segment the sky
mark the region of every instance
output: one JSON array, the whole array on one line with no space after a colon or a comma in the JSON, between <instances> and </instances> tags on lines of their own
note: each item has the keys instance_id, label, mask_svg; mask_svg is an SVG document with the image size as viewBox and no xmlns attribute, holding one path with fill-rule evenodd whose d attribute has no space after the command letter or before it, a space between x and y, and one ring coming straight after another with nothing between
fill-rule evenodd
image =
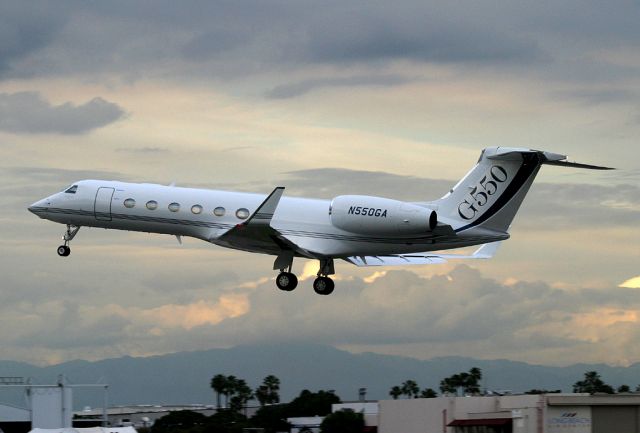
<instances>
[{"instance_id":1,"label":"sky","mask_svg":"<svg viewBox=\"0 0 640 433\"><path fill-rule=\"evenodd\" d=\"M636 1L397 1L199 1L25 2L0 0L0 195L4 202L0 228L0 358L46 365L69 360L151 355L262 342L317 342L356 352L366 351L420 358L455 355L487 359L503 358L547 365L565 365L582 362L626 365L640 361L640 31L640 4ZM189 238L180 245L170 236L83 228L74 240L72 256L60 259L56 253L64 227L29 214L26 206L80 179L95 178L268 193L276 186L286 186L285 195L327 198L345 194L365 194L417 201L437 199L461 178L487 146L529 147L569 155L570 160L618 168L609 173L544 166L514 222L511 236L492 260L394 268L357 268L345 262L336 263L336 290L330 297L317 296L310 287L318 263L297 258L293 266L301 281L295 292L281 293L274 285L273 257L231 251Z\"/></svg>"}]
</instances>

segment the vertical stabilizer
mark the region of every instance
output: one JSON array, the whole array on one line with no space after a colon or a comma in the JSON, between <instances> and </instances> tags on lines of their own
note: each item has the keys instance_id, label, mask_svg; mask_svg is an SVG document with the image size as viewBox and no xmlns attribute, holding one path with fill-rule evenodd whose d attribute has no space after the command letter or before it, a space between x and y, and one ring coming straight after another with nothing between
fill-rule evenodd
<instances>
[{"instance_id":1,"label":"vertical stabilizer","mask_svg":"<svg viewBox=\"0 0 640 433\"><path fill-rule=\"evenodd\" d=\"M458 232L476 227L480 227L499 232L506 232L512 221L542 164L547 159L543 152L526 149L494 147L485 149L475 167L446 195L438 201L438 215L456 223L451 226ZM562 155L548 154L555 159L565 159Z\"/></svg>"},{"instance_id":2,"label":"vertical stabilizer","mask_svg":"<svg viewBox=\"0 0 640 433\"><path fill-rule=\"evenodd\" d=\"M438 207L438 216L450 223L453 229L458 232L474 228L482 228L497 232L506 233L542 164L579 168L608 170L612 168L570 162L566 162L566 156L549 152L520 148L493 147L484 149L477 163L466 176L443 197L435 202Z\"/></svg>"}]
</instances>

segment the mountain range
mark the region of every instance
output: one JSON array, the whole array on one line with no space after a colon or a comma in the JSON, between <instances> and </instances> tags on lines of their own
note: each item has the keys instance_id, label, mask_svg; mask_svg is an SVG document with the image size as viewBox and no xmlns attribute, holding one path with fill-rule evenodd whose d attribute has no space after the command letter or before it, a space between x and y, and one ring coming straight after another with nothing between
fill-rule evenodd
<instances>
[{"instance_id":1,"label":"mountain range","mask_svg":"<svg viewBox=\"0 0 640 433\"><path fill-rule=\"evenodd\" d=\"M578 364L564 367L544 366L506 360L483 360L460 357L442 357L426 360L370 353L355 354L328 346L298 343L247 345L230 348L177 353L147 357L125 357L92 362L79 360L43 367L12 361L0 361L0 376L31 377L34 384L54 384L62 373L71 384L101 383L109 385L109 405L149 404L154 405L181 404L214 404L215 396L209 385L211 378L217 374L233 375L245 379L251 387L256 388L265 376L272 374L281 380L281 399L286 402L298 395L301 390L334 390L343 401L358 400L358 388L367 388L367 399L389 399L389 389L408 379L414 379L422 389L429 387L437 390L441 379L477 366L483 371L482 388L489 390L508 390L522 392L535 388L570 392L574 383L582 379L586 371L597 371L605 382L615 387L627 383L633 390L640 381L640 363L625 367L615 367L603 364ZM74 406L102 406L102 390L77 389L74 396ZM24 406L24 398L20 392L0 388L0 402Z\"/></svg>"}]
</instances>

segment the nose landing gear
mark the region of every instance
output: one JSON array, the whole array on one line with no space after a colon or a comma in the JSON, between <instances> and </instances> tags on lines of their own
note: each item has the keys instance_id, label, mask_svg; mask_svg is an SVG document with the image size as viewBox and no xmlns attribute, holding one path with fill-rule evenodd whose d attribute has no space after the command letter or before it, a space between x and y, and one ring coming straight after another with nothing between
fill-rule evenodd
<instances>
[{"instance_id":1,"label":"nose landing gear","mask_svg":"<svg viewBox=\"0 0 640 433\"><path fill-rule=\"evenodd\" d=\"M62 257L69 256L71 251L69 245L70 242L75 236L78 232L81 226L78 226L67 224L67 230L63 236L64 244L57 248L57 254Z\"/></svg>"}]
</instances>

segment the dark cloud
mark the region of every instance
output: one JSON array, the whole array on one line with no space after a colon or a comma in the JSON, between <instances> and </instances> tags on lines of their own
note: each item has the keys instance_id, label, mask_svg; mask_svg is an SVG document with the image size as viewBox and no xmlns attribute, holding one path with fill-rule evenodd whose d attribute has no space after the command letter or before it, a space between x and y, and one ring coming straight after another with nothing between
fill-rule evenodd
<instances>
[{"instance_id":1,"label":"dark cloud","mask_svg":"<svg viewBox=\"0 0 640 433\"><path fill-rule=\"evenodd\" d=\"M131 80L154 77L183 80L192 76L207 80L223 78L231 79L269 72L289 72L315 65L329 65L344 69L356 64L379 69L399 60L453 66L463 75L475 75L480 67L496 67L503 73L516 66L528 74L598 81L637 76L637 68L588 56L590 50L634 46L640 34L637 24L640 13L635 5L617 0L614 5L574 1L550 4L511 4L490 0L462 4L456 3L358 1L346 3L332 0L320 3L304 1L243 2L223 1L213 2L57 2L55 7L40 3L5 2L0 18L0 77L22 77L79 74ZM277 87L268 94L273 97L293 97L316 87L357 85L346 81L325 82L320 78ZM402 83L391 79L386 85Z\"/></svg>"},{"instance_id":2,"label":"dark cloud","mask_svg":"<svg viewBox=\"0 0 640 433\"><path fill-rule=\"evenodd\" d=\"M1 1L0 6L0 77L10 78L17 76L23 76L24 71L13 70L14 63L48 46L65 23L70 15L61 11L63 5L53 4L43 1L23 2Z\"/></svg>"},{"instance_id":3,"label":"dark cloud","mask_svg":"<svg viewBox=\"0 0 640 433\"><path fill-rule=\"evenodd\" d=\"M514 33L502 33L499 29L503 27L499 20L485 22L472 18L467 11L445 6L436 8L426 3L403 3L391 5L385 2L366 2L355 6L351 4L338 12L337 8L319 8L315 12L318 16L310 21L308 54L311 59L324 62L378 61L388 59L402 59L438 63L484 63L518 61L529 62L539 56L537 44Z\"/></svg>"},{"instance_id":4,"label":"dark cloud","mask_svg":"<svg viewBox=\"0 0 640 433\"><path fill-rule=\"evenodd\" d=\"M11 67L13 75L52 74L114 71L129 77L170 74L193 74L193 62L199 65L196 73L202 76L252 73L315 64L365 63L399 59L435 63L481 63L528 62L540 56L536 42L508 30L494 16L485 21L475 19L474 14L448 7L436 7L422 2L389 3L362 1L347 4L335 1L318 3L285 1L240 3L228 1L211 3L196 1L185 3L151 3L141 2L82 3L69 2L57 4L56 15L64 15L68 21L64 27L49 25L36 32L29 32L42 18L32 11L13 14L11 27L20 35L31 35L22 47L6 49L5 69ZM44 55L27 57L36 50L49 49ZM178 66L176 58L187 63Z\"/></svg>"},{"instance_id":5,"label":"dark cloud","mask_svg":"<svg viewBox=\"0 0 640 433\"><path fill-rule=\"evenodd\" d=\"M83 134L97 128L103 127L124 117L126 112L116 104L97 97L81 105L75 105L69 102L59 105L52 105L36 92L20 92L12 94L0 93L0 130L13 133L23 133L36 134L45 133L68 134Z\"/></svg>"},{"instance_id":6,"label":"dark cloud","mask_svg":"<svg viewBox=\"0 0 640 433\"><path fill-rule=\"evenodd\" d=\"M300 81L295 83L286 84L277 86L266 93L267 97L273 99L286 99L302 95L314 90L323 88L344 87L381 86L379 87L393 86L409 82L411 79L396 75L382 75L378 76L356 76L341 78L324 78Z\"/></svg>"}]
</instances>

